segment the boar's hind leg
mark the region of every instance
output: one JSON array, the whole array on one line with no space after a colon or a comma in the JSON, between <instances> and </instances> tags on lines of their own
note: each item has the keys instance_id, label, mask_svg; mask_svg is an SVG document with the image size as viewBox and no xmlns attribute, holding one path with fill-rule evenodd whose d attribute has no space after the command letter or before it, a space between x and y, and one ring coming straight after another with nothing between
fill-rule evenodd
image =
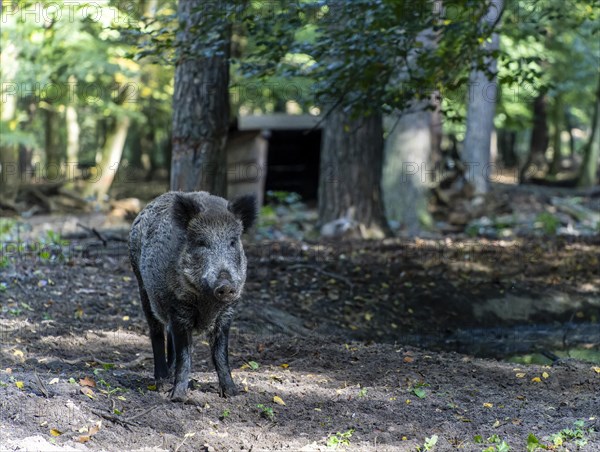
<instances>
[{"instance_id":1,"label":"boar's hind leg","mask_svg":"<svg viewBox=\"0 0 600 452\"><path fill-rule=\"evenodd\" d=\"M172 329L169 325L167 328L167 365L170 376L173 376L175 372L175 348L174 337Z\"/></svg>"},{"instance_id":2,"label":"boar's hind leg","mask_svg":"<svg viewBox=\"0 0 600 452\"><path fill-rule=\"evenodd\" d=\"M191 368L191 331L183 327L172 323L169 327L172 337L175 353L175 381L171 396L172 401L184 401L189 382L189 376Z\"/></svg>"},{"instance_id":3,"label":"boar's hind leg","mask_svg":"<svg viewBox=\"0 0 600 452\"><path fill-rule=\"evenodd\" d=\"M154 376L157 383L159 383L168 377L168 371L165 358L165 350L164 327L162 323L155 317L151 309L148 295L145 289L140 284L140 293L142 305L149 327L154 359Z\"/></svg>"},{"instance_id":4,"label":"boar's hind leg","mask_svg":"<svg viewBox=\"0 0 600 452\"><path fill-rule=\"evenodd\" d=\"M232 379L228 357L228 348L229 332L232 319L231 313L225 312L217 320L214 327L209 335L213 363L216 369L218 376L221 397L227 397L237 395L237 390Z\"/></svg>"}]
</instances>

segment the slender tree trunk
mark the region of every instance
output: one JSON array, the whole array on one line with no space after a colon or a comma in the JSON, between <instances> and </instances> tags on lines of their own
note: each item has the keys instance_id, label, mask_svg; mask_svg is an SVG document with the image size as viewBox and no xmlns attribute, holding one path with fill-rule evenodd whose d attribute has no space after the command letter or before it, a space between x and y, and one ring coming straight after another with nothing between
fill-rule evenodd
<instances>
[{"instance_id":1,"label":"slender tree trunk","mask_svg":"<svg viewBox=\"0 0 600 452\"><path fill-rule=\"evenodd\" d=\"M583 187L591 187L595 185L598 177L600 153L600 80L599 78L598 89L596 95L596 102L594 108L591 133L589 140L586 144L583 160L578 178L578 186Z\"/></svg>"},{"instance_id":2,"label":"slender tree trunk","mask_svg":"<svg viewBox=\"0 0 600 452\"><path fill-rule=\"evenodd\" d=\"M130 118L126 116L122 116L115 119L114 124L107 130L106 139L101 152L101 159L97 166L100 169L98 177L88 183L84 192L85 196L92 196L100 202L103 202L114 179L120 163L130 123Z\"/></svg>"},{"instance_id":3,"label":"slender tree trunk","mask_svg":"<svg viewBox=\"0 0 600 452\"><path fill-rule=\"evenodd\" d=\"M498 131L498 144L501 163L504 168L513 168L517 163L517 157L515 151L516 136L516 132L509 130L502 130L502 129Z\"/></svg>"},{"instance_id":4,"label":"slender tree trunk","mask_svg":"<svg viewBox=\"0 0 600 452\"><path fill-rule=\"evenodd\" d=\"M17 195L20 179L18 160L18 148L15 144L6 142L4 137L0 135L0 206L14 208L13 202ZM2 81L8 84L14 81L18 70L17 59L19 51L15 44L11 41L2 44L0 48L0 77ZM9 130L16 130L18 124L15 118L17 105L17 99L16 88L14 93L8 93L8 86L5 93L3 85L3 98L0 103L0 119ZM16 87L16 82L12 85Z\"/></svg>"},{"instance_id":5,"label":"slender tree trunk","mask_svg":"<svg viewBox=\"0 0 600 452\"><path fill-rule=\"evenodd\" d=\"M48 107L44 109L45 119L45 150L46 156L45 173L49 181L55 180L59 178L61 161L63 157L60 146L60 138L59 134L60 128L60 118L59 114L51 104Z\"/></svg>"},{"instance_id":6,"label":"slender tree trunk","mask_svg":"<svg viewBox=\"0 0 600 452\"><path fill-rule=\"evenodd\" d=\"M358 222L365 238L380 238L391 234L384 215L380 184L382 173L383 151L383 129L381 113L353 120L342 108L336 108L325 121L322 145L319 187L319 221L321 225L337 219L344 218Z\"/></svg>"},{"instance_id":7,"label":"slender tree trunk","mask_svg":"<svg viewBox=\"0 0 600 452\"><path fill-rule=\"evenodd\" d=\"M531 135L529 150L526 162L521 168L519 178L521 183L527 182L530 175L533 174L543 167L546 163L545 153L549 143L549 133L548 128L547 97L545 93L541 93L535 99L533 103L533 127Z\"/></svg>"},{"instance_id":8,"label":"slender tree trunk","mask_svg":"<svg viewBox=\"0 0 600 452\"><path fill-rule=\"evenodd\" d=\"M74 163L78 162L79 150L80 127L78 121L78 116L76 108L72 105L67 105L65 112L67 138L67 159L69 163Z\"/></svg>"},{"instance_id":9,"label":"slender tree trunk","mask_svg":"<svg viewBox=\"0 0 600 452\"><path fill-rule=\"evenodd\" d=\"M490 168L490 151L496 104L497 90L496 81L497 61L493 56L487 56L485 62L487 69L493 76L489 76L484 72L476 68L470 73L467 119L467 128L463 148L462 160L468 168L467 176L474 189L476 194L486 194L489 187L488 175ZM497 20L503 9L503 0L492 0L485 20L490 26ZM499 33L492 33L491 42L484 43L484 49L489 52L499 49Z\"/></svg>"},{"instance_id":10,"label":"slender tree trunk","mask_svg":"<svg viewBox=\"0 0 600 452\"><path fill-rule=\"evenodd\" d=\"M554 127L552 139L553 155L549 170L549 175L556 176L560 170L562 161L562 149L561 136L563 125L563 121L564 115L562 103L559 96L555 100L556 104L553 113L553 125Z\"/></svg>"},{"instance_id":11,"label":"slender tree trunk","mask_svg":"<svg viewBox=\"0 0 600 452\"><path fill-rule=\"evenodd\" d=\"M205 190L225 197L227 176L225 149L229 123L229 66L230 28L224 16L227 2L203 2L199 0L187 0L178 2L178 18L183 27L177 37L179 56L175 73L175 89L173 103L173 148L171 174L171 189L184 191ZM209 31L218 33L220 45L215 49L208 49L204 41Z\"/></svg>"},{"instance_id":12,"label":"slender tree trunk","mask_svg":"<svg viewBox=\"0 0 600 452\"><path fill-rule=\"evenodd\" d=\"M565 125L567 129L569 136L569 157L571 160L574 158L576 150L575 139L573 132L573 127L574 129L573 122L572 113L568 109L565 114Z\"/></svg>"},{"instance_id":13,"label":"slender tree trunk","mask_svg":"<svg viewBox=\"0 0 600 452\"><path fill-rule=\"evenodd\" d=\"M66 107L65 116L66 124L67 144L66 151L68 163L74 163L78 162L80 143L80 128L78 120L78 115L76 107L77 99L70 99L69 103ZM69 76L69 84L76 86L77 80L74 76Z\"/></svg>"}]
</instances>

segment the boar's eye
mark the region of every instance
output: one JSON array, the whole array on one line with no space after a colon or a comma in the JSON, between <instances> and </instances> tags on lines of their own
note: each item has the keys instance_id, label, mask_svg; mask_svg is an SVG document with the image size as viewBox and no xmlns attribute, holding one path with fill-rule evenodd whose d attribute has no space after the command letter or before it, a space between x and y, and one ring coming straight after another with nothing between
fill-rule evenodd
<instances>
[{"instance_id":1,"label":"boar's eye","mask_svg":"<svg viewBox=\"0 0 600 452\"><path fill-rule=\"evenodd\" d=\"M231 239L230 244L230 245L232 248L236 247L237 243L237 239Z\"/></svg>"},{"instance_id":2,"label":"boar's eye","mask_svg":"<svg viewBox=\"0 0 600 452\"><path fill-rule=\"evenodd\" d=\"M206 248L208 247L208 243L205 240L199 239L195 241L196 248L197 247L202 248Z\"/></svg>"}]
</instances>

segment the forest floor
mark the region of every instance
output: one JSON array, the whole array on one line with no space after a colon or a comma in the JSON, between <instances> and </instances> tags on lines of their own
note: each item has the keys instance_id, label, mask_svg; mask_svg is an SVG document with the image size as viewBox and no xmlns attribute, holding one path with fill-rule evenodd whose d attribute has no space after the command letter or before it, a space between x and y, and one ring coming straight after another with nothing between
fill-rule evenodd
<instances>
[{"instance_id":1,"label":"forest floor","mask_svg":"<svg viewBox=\"0 0 600 452\"><path fill-rule=\"evenodd\" d=\"M174 403L154 387L151 349L125 244L118 234L62 244L58 251L48 244L59 238L47 233L38 250L6 250L0 276L0 450L208 451L315 450L391 451L458 450L470 451L600 450L600 240L599 236L490 239L468 237L310 243L297 240L250 241L246 247L249 258L248 284L231 333L230 354L234 379L242 394L230 399L220 399L205 337L196 337L193 358L193 388L186 403ZM77 220L93 226L94 215Z\"/></svg>"}]
</instances>

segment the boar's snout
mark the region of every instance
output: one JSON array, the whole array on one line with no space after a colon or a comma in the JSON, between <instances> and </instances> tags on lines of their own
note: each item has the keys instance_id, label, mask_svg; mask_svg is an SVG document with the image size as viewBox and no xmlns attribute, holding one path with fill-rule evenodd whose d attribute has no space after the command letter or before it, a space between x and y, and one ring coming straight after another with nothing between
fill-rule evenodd
<instances>
[{"instance_id":1,"label":"boar's snout","mask_svg":"<svg viewBox=\"0 0 600 452\"><path fill-rule=\"evenodd\" d=\"M231 301L235 299L237 295L237 291L235 285L231 281L231 276L226 272L220 272L218 279L215 285L214 294L217 299L221 301Z\"/></svg>"},{"instance_id":2,"label":"boar's snout","mask_svg":"<svg viewBox=\"0 0 600 452\"><path fill-rule=\"evenodd\" d=\"M236 293L235 287L233 285L228 279L224 279L217 282L217 285L214 291L215 297L221 301L230 301L235 299Z\"/></svg>"}]
</instances>

